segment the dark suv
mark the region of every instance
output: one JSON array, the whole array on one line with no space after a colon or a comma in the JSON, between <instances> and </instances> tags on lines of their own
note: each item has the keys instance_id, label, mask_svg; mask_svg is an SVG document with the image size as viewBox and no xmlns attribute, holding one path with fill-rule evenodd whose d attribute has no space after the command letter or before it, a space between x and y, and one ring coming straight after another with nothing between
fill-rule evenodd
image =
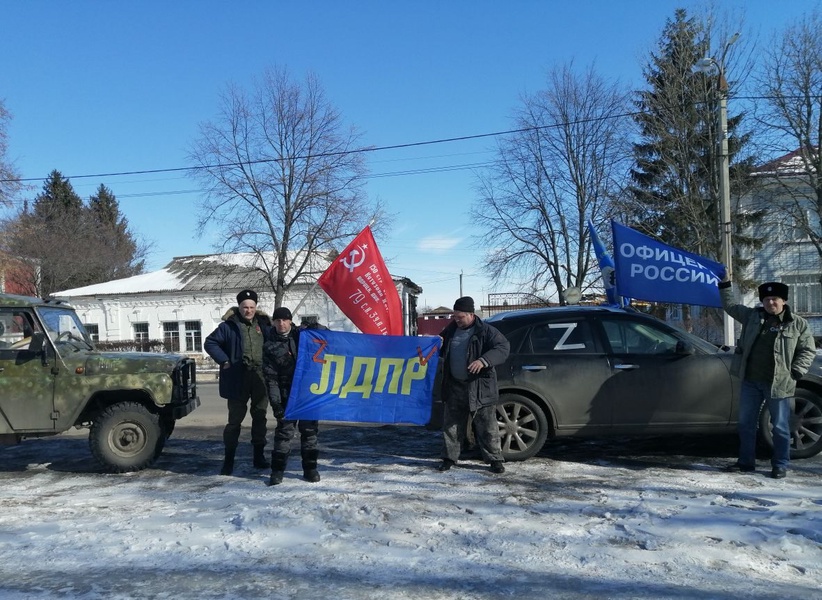
<instances>
[{"instance_id":1,"label":"dark suv","mask_svg":"<svg viewBox=\"0 0 822 600\"><path fill-rule=\"evenodd\" d=\"M652 317L629 309L579 306L526 310L497 314L486 321L499 329L511 342L511 353L506 363L497 368L500 388L498 411L504 454L507 460L524 460L536 454L551 436L650 435L736 431L740 381L729 372L732 353ZM810 457L822 451L822 366L818 356L807 375L798 383L792 425L793 438L791 455L795 458ZM772 444L768 410L762 412L760 429L764 442Z\"/></svg>"}]
</instances>

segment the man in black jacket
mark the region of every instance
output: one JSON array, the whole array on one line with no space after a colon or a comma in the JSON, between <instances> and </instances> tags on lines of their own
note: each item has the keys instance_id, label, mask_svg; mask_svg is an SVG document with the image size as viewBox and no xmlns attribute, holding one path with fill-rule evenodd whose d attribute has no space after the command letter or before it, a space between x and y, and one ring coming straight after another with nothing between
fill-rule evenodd
<instances>
[{"instance_id":1,"label":"man in black jacket","mask_svg":"<svg viewBox=\"0 0 822 600\"><path fill-rule=\"evenodd\" d=\"M457 462L465 434L472 415L481 452L485 461L490 463L492 473L504 473L499 427L496 418L496 407L499 397L495 367L502 364L508 356L510 347L508 340L494 327L485 323L474 314L474 300L469 296L458 298L454 305L453 320L440 334L443 341L441 351L443 368L442 393L444 407L443 422L444 443L439 471L447 471Z\"/></svg>"},{"instance_id":2,"label":"man in black jacket","mask_svg":"<svg viewBox=\"0 0 822 600\"><path fill-rule=\"evenodd\" d=\"M243 290L237 296L238 306L230 308L223 317L223 321L205 340L204 349L219 366L219 394L228 401L228 422L224 429L225 458L221 471L222 476L232 474L242 423L248 410L249 398L251 402L250 410L252 419L251 440L254 451L254 468L268 468L265 452L268 399L262 369L263 345L267 330L271 325L270 319L262 312L257 310L257 293L251 290Z\"/></svg>"},{"instance_id":3,"label":"man in black jacket","mask_svg":"<svg viewBox=\"0 0 822 600\"><path fill-rule=\"evenodd\" d=\"M305 480L313 483L321 480L317 469L318 459L318 420L285 420L284 415L293 380L299 344L299 329L293 326L292 315L287 307L278 307L272 315L272 328L264 346L263 365L270 401L274 415L277 419L271 465L271 474L268 485L277 485L283 482L284 473L291 450L291 442L297 429L300 431L303 474Z\"/></svg>"}]
</instances>

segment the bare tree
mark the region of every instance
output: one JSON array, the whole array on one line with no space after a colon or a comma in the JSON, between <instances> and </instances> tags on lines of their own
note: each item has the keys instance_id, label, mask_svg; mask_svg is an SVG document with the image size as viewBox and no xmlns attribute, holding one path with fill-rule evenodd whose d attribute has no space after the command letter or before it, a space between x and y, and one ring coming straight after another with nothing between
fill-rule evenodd
<instances>
[{"instance_id":1,"label":"bare tree","mask_svg":"<svg viewBox=\"0 0 822 600\"><path fill-rule=\"evenodd\" d=\"M4 101L0 98L0 206L8 205L12 196L21 188L20 177L7 157L8 140L7 133L7 129L11 116L5 107Z\"/></svg>"},{"instance_id":2,"label":"bare tree","mask_svg":"<svg viewBox=\"0 0 822 600\"><path fill-rule=\"evenodd\" d=\"M207 196L199 223L200 233L214 223L226 237L218 247L221 252L250 252L257 255L279 306L285 293L297 280L316 273L317 254L339 250L370 221L382 215L380 205L367 202L362 190L365 165L356 130L344 128L340 114L328 101L317 78L309 74L302 83L294 81L285 69L267 70L249 93L229 86L223 94L219 117L214 121L201 125L199 139L194 143L190 157L197 166L191 173L206 187ZM376 226L385 225L384 217Z\"/></svg>"},{"instance_id":3,"label":"bare tree","mask_svg":"<svg viewBox=\"0 0 822 600\"><path fill-rule=\"evenodd\" d=\"M816 10L800 19L775 36L767 49L757 81L763 100L757 111L757 120L770 135L771 148L780 148L785 156L773 163L773 170L768 173L778 186L784 198L789 199L786 216L792 217L793 225L812 242L818 254L822 257L822 154L819 149L822 138L822 39L818 34L822 26L822 15ZM760 170L769 171L767 166Z\"/></svg>"},{"instance_id":4,"label":"bare tree","mask_svg":"<svg viewBox=\"0 0 822 600\"><path fill-rule=\"evenodd\" d=\"M621 187L629 167L630 148L626 131L628 95L621 87L602 78L591 67L579 74L569 64L554 69L548 75L546 89L524 98L516 114L517 132L500 141L494 166L480 177L479 188L480 196L472 210L474 219L482 230L481 243L488 248L485 263L493 280L514 278L520 281L524 291L550 297L542 290L554 288L564 304L563 291L570 287L590 288L596 263L589 250L589 237L586 220L598 222L607 216L609 200Z\"/></svg>"}]
</instances>

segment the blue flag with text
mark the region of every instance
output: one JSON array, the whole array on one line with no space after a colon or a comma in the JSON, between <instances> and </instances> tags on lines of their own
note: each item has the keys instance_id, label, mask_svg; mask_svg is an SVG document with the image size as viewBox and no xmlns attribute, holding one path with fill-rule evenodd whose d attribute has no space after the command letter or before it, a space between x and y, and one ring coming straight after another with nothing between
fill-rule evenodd
<instances>
[{"instance_id":1,"label":"blue flag with text","mask_svg":"<svg viewBox=\"0 0 822 600\"><path fill-rule=\"evenodd\" d=\"M389 336L306 329L301 332L296 368L285 416L289 420L320 420L350 422L395 423L426 425L430 419L434 380L439 357L440 337Z\"/></svg>"},{"instance_id":2,"label":"blue flag with text","mask_svg":"<svg viewBox=\"0 0 822 600\"><path fill-rule=\"evenodd\" d=\"M650 301L689 304L716 307L722 307L717 286L726 269L722 264L659 242L635 230L612 221L615 261L616 284L621 294L633 298Z\"/></svg>"},{"instance_id":3,"label":"blue flag with text","mask_svg":"<svg viewBox=\"0 0 822 600\"><path fill-rule=\"evenodd\" d=\"M615 265L613 259L607 251L598 234L592 222L588 220L588 227L595 253L600 269L607 300L610 305L621 306L622 302L616 286L615 269Z\"/></svg>"}]
</instances>

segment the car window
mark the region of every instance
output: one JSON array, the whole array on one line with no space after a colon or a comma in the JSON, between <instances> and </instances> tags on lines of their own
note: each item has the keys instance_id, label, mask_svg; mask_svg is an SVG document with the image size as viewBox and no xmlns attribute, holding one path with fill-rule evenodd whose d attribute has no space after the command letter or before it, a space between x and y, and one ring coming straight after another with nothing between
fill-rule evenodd
<instances>
[{"instance_id":1,"label":"car window","mask_svg":"<svg viewBox=\"0 0 822 600\"><path fill-rule=\"evenodd\" d=\"M14 309L4 308L0 310L0 349L19 350L27 349L31 340L32 333L38 329L31 313L20 309Z\"/></svg>"},{"instance_id":2,"label":"car window","mask_svg":"<svg viewBox=\"0 0 822 600\"><path fill-rule=\"evenodd\" d=\"M617 320L603 319L602 323L612 351L617 354L660 354L675 353L678 339L667 332L646 323L637 322L628 320Z\"/></svg>"},{"instance_id":3,"label":"car window","mask_svg":"<svg viewBox=\"0 0 822 600\"><path fill-rule=\"evenodd\" d=\"M543 323L532 328L527 342L523 346L523 352L529 351L534 354L579 353L592 353L596 351L596 347L590 325L586 320L576 320L574 321Z\"/></svg>"}]
</instances>

